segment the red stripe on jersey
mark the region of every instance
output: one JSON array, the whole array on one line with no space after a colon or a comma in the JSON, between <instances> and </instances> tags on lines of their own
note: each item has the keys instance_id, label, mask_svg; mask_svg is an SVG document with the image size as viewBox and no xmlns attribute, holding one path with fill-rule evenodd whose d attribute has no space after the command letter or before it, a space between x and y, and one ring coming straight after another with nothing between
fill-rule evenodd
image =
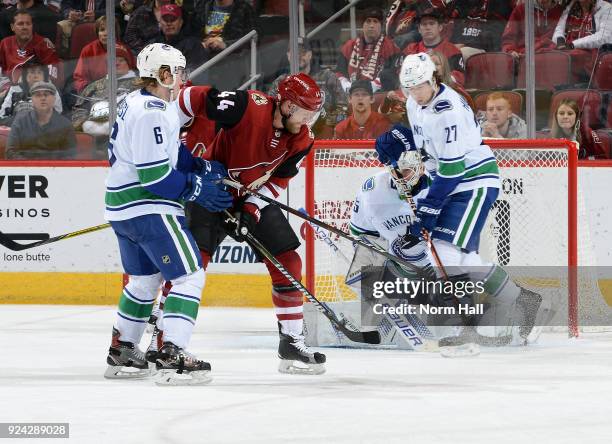
<instances>
[{"instance_id":1,"label":"red stripe on jersey","mask_svg":"<svg viewBox=\"0 0 612 444\"><path fill-rule=\"evenodd\" d=\"M274 198L277 198L279 195L279 193L274 185L274 184L268 182L263 185L263 186L267 188L272 194Z\"/></svg>"},{"instance_id":2,"label":"red stripe on jersey","mask_svg":"<svg viewBox=\"0 0 612 444\"><path fill-rule=\"evenodd\" d=\"M279 308L298 307L303 305L303 297L301 294L296 292L298 294L286 294L280 295L277 293L273 293L272 297L272 301L274 306Z\"/></svg>"},{"instance_id":3,"label":"red stripe on jersey","mask_svg":"<svg viewBox=\"0 0 612 444\"><path fill-rule=\"evenodd\" d=\"M303 313L295 313L293 314L278 314L276 315L278 320L280 321L289 320L298 320L303 319Z\"/></svg>"}]
</instances>

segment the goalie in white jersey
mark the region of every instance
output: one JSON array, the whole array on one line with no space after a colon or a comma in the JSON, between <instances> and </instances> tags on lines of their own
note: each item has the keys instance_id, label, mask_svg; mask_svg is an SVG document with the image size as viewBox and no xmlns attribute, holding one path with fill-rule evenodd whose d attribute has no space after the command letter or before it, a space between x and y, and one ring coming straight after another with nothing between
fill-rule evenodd
<instances>
[{"instance_id":1,"label":"goalie in white jersey","mask_svg":"<svg viewBox=\"0 0 612 444\"><path fill-rule=\"evenodd\" d=\"M487 302L501 310L490 310L483 323L492 326L505 324L509 327L479 330L493 336L514 337L516 342L524 342L537 336L537 330L528 338L536 319L536 314L541 302L540 296L513 283L502 268L483 261L478 252L481 232L490 209L498 196L500 184L498 164L490 148L483 143L478 123L465 99L442 82L435 72L435 65L427 54L421 53L405 57L400 73L400 84L407 98L407 116L413 130L399 126L380 136L376 142L376 149L382 162L395 169L403 151L416 149L421 153L430 182L427 193L418 200L415 223L410 225L410 233L421 238L423 229L430 234L441 262L452 279L464 275L482 281L489 298ZM500 319L499 313L504 313L505 318Z\"/></svg>"},{"instance_id":2,"label":"goalie in white jersey","mask_svg":"<svg viewBox=\"0 0 612 444\"><path fill-rule=\"evenodd\" d=\"M156 366L160 376L159 384L192 384L209 382L210 365L185 352L196 320L205 277L198 248L186 224L183 203L190 200L212 211L220 211L232 205L231 195L218 183L228 174L220 163L194 159L179 139L180 120L173 97L181 88L185 59L180 51L168 45L157 43L148 45L139 53L137 62L143 88L131 93L119 103L117 119L112 129L109 146L110 170L106 181L105 216L117 235L122 263L129 280L121 295L107 361L109 367L104 375L109 378L148 376L148 364L138 346L158 292L163 281L172 281L173 287L166 300L163 318L164 342L157 355Z\"/></svg>"}]
</instances>

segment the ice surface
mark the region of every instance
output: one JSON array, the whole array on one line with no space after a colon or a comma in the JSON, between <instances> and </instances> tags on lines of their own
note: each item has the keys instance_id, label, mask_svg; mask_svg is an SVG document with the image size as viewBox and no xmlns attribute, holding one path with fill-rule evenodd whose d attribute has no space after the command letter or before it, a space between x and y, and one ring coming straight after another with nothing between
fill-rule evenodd
<instances>
[{"instance_id":1,"label":"ice surface","mask_svg":"<svg viewBox=\"0 0 612 444\"><path fill-rule=\"evenodd\" d=\"M202 308L190 350L212 363L214 381L210 385L198 387L156 387L152 381L110 381L102 378L115 310L109 307L5 306L0 307L1 352L0 377L0 422L70 422L71 443L409 443L612 443L612 336L590 336L571 341L562 334L546 334L539 345L526 348L484 349L479 358L445 359L436 354L404 351L327 349L327 374L320 376L280 375L276 369L276 321L272 310Z\"/></svg>"}]
</instances>

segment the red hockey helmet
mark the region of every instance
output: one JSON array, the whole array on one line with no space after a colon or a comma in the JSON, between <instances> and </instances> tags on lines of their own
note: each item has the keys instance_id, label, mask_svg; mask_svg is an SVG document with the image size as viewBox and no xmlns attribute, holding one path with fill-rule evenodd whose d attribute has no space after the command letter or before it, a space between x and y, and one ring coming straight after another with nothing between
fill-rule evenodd
<instances>
[{"instance_id":1,"label":"red hockey helmet","mask_svg":"<svg viewBox=\"0 0 612 444\"><path fill-rule=\"evenodd\" d=\"M320 111L324 101L324 94L314 80L305 73L299 73L288 76L278 84L278 96L280 101L289 100L305 110L312 111Z\"/></svg>"}]
</instances>

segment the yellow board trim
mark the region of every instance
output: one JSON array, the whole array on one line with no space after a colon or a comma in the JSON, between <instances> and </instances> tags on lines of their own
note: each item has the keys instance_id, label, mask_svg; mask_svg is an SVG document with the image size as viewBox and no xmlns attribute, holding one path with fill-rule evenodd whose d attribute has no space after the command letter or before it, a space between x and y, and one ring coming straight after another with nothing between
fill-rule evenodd
<instances>
[{"instance_id":1,"label":"yellow board trim","mask_svg":"<svg viewBox=\"0 0 612 444\"><path fill-rule=\"evenodd\" d=\"M122 273L27 273L0 273L0 304L48 304L71 305L117 305L122 289ZM202 300L203 306L248 307L272 307L271 296L271 284L269 275L241 274L207 274Z\"/></svg>"}]
</instances>

